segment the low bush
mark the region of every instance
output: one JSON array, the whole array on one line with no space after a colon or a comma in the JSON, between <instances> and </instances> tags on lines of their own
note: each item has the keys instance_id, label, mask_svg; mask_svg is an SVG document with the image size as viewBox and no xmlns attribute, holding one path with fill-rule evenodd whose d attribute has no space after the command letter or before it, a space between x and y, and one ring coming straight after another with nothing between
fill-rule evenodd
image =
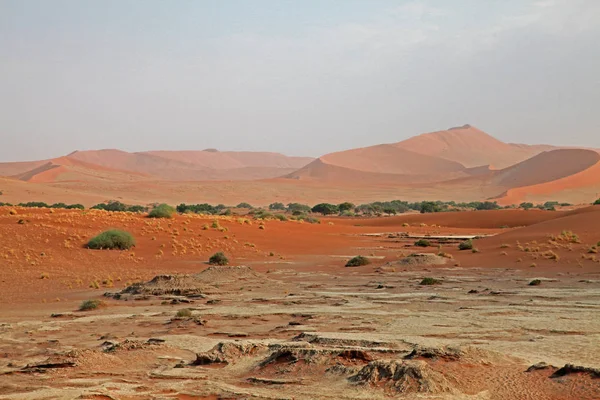
<instances>
[{"instance_id":1,"label":"low bush","mask_svg":"<svg viewBox=\"0 0 600 400\"><path fill-rule=\"evenodd\" d=\"M212 265L224 266L229 264L229 260L228 259L223 252L217 252L210 257L208 262L211 266Z\"/></svg>"},{"instance_id":2,"label":"low bush","mask_svg":"<svg viewBox=\"0 0 600 400\"><path fill-rule=\"evenodd\" d=\"M595 205L600 205L600 199L598 199L592 204Z\"/></svg>"},{"instance_id":3,"label":"low bush","mask_svg":"<svg viewBox=\"0 0 600 400\"><path fill-rule=\"evenodd\" d=\"M473 244L472 240L469 239L462 242L458 245L459 250L472 250L473 248Z\"/></svg>"},{"instance_id":4,"label":"low bush","mask_svg":"<svg viewBox=\"0 0 600 400\"><path fill-rule=\"evenodd\" d=\"M280 202L274 202L276 203L271 203L269 206L269 210L278 211L285 211L286 208L284 204Z\"/></svg>"},{"instance_id":5,"label":"low bush","mask_svg":"<svg viewBox=\"0 0 600 400\"><path fill-rule=\"evenodd\" d=\"M93 238L88 242L86 247L90 249L114 249L125 250L129 249L135 245L135 240L131 234L124 231L113 229L101 233Z\"/></svg>"},{"instance_id":6,"label":"low bush","mask_svg":"<svg viewBox=\"0 0 600 400\"><path fill-rule=\"evenodd\" d=\"M529 283L530 286L537 286L541 285L542 281L539 279L535 279L530 282Z\"/></svg>"},{"instance_id":7,"label":"low bush","mask_svg":"<svg viewBox=\"0 0 600 400\"><path fill-rule=\"evenodd\" d=\"M246 202L242 202L237 205L236 208L245 209L253 209L253 206Z\"/></svg>"},{"instance_id":8,"label":"low bush","mask_svg":"<svg viewBox=\"0 0 600 400\"><path fill-rule=\"evenodd\" d=\"M157 206L153 209L151 211L148 216L150 218L172 218L175 212L174 208L164 203Z\"/></svg>"},{"instance_id":9,"label":"low bush","mask_svg":"<svg viewBox=\"0 0 600 400\"><path fill-rule=\"evenodd\" d=\"M80 311L86 311L93 310L98 308L102 305L104 304L101 300L97 300L96 299L92 300L86 300L82 302L79 308Z\"/></svg>"},{"instance_id":10,"label":"low bush","mask_svg":"<svg viewBox=\"0 0 600 400\"><path fill-rule=\"evenodd\" d=\"M431 246L431 242L425 239L420 239L414 243L415 246L420 247L427 247Z\"/></svg>"},{"instance_id":11,"label":"low bush","mask_svg":"<svg viewBox=\"0 0 600 400\"><path fill-rule=\"evenodd\" d=\"M175 317L178 319L191 318L192 316L192 312L190 309L186 308L178 310Z\"/></svg>"},{"instance_id":12,"label":"low bush","mask_svg":"<svg viewBox=\"0 0 600 400\"><path fill-rule=\"evenodd\" d=\"M26 203L19 203L18 206L21 207L40 208L48 208L50 207L47 203L43 202L28 202Z\"/></svg>"},{"instance_id":13,"label":"low bush","mask_svg":"<svg viewBox=\"0 0 600 400\"><path fill-rule=\"evenodd\" d=\"M281 221L288 221L288 219L285 215L281 214L275 214L273 217L278 220Z\"/></svg>"},{"instance_id":14,"label":"low bush","mask_svg":"<svg viewBox=\"0 0 600 400\"><path fill-rule=\"evenodd\" d=\"M439 285L443 283L439 280L431 277L424 277L420 283L420 285L428 286L426 285Z\"/></svg>"},{"instance_id":15,"label":"low bush","mask_svg":"<svg viewBox=\"0 0 600 400\"><path fill-rule=\"evenodd\" d=\"M359 255L359 256L354 257L347 262L345 266L348 267L355 267L362 266L370 264L370 260L368 258Z\"/></svg>"}]
</instances>

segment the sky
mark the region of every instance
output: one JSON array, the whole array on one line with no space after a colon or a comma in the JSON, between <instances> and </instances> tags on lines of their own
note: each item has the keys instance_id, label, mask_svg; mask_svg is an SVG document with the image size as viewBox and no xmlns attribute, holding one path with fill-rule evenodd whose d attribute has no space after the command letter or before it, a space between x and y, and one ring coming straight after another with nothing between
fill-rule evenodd
<instances>
[{"instance_id":1,"label":"sky","mask_svg":"<svg viewBox=\"0 0 600 400\"><path fill-rule=\"evenodd\" d=\"M217 149L224 150L275 151L290 155L319 156L329 152L383 143L397 142L417 134L471 124L506 142L600 147L600 0L211 0L0 0L0 161L36 160L61 156L76 150L116 148L128 151Z\"/></svg>"}]
</instances>

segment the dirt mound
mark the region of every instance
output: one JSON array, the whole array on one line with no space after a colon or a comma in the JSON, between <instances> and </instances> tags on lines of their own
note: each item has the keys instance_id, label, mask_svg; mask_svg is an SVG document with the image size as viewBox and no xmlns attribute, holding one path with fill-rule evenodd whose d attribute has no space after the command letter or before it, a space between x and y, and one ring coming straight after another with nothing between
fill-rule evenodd
<instances>
[{"instance_id":1,"label":"dirt mound","mask_svg":"<svg viewBox=\"0 0 600 400\"><path fill-rule=\"evenodd\" d=\"M234 362L244 356L254 356L267 348L265 345L253 342L220 342L212 349L210 351L196 354L196 359L191 365L195 365L229 364Z\"/></svg>"},{"instance_id":2,"label":"dirt mound","mask_svg":"<svg viewBox=\"0 0 600 400\"><path fill-rule=\"evenodd\" d=\"M402 351L405 347L404 344L392 340L388 340L369 337L359 337L353 333L327 332L329 333L317 332L303 332L292 339L293 341L300 342L306 342L311 344L331 347L352 348L350 347L361 348L367 348L371 349L380 348Z\"/></svg>"},{"instance_id":3,"label":"dirt mound","mask_svg":"<svg viewBox=\"0 0 600 400\"><path fill-rule=\"evenodd\" d=\"M518 359L495 352L486 350L471 346L458 347L452 346L431 347L423 346L416 346L413 351L403 358L408 360L421 359L429 359L449 361L459 361L470 364L501 365L519 363Z\"/></svg>"},{"instance_id":4,"label":"dirt mound","mask_svg":"<svg viewBox=\"0 0 600 400\"><path fill-rule=\"evenodd\" d=\"M408 256L399 260L397 263L401 265L412 266L440 265L446 264L448 259L444 257L431 253L416 253Z\"/></svg>"},{"instance_id":5,"label":"dirt mound","mask_svg":"<svg viewBox=\"0 0 600 400\"><path fill-rule=\"evenodd\" d=\"M196 275L159 275L147 282L139 283L135 283L127 287L116 296L120 298L124 295L144 295L161 296L165 295L186 296L190 297L195 296L201 296L203 292L207 289L205 283L197 279Z\"/></svg>"},{"instance_id":6,"label":"dirt mound","mask_svg":"<svg viewBox=\"0 0 600 400\"><path fill-rule=\"evenodd\" d=\"M580 366L576 366L571 364L567 364L556 371L552 374L551 378L556 378L572 374L587 374L596 379L600 378L600 369Z\"/></svg>"},{"instance_id":7,"label":"dirt mound","mask_svg":"<svg viewBox=\"0 0 600 400\"><path fill-rule=\"evenodd\" d=\"M363 385L368 385L378 387L382 387L386 390L401 393L426 393L431 394L454 393L458 392L450 382L441 374L435 371L426 363L422 361L387 361L377 360L370 363L364 367L355 375L350 377L348 381Z\"/></svg>"},{"instance_id":8,"label":"dirt mound","mask_svg":"<svg viewBox=\"0 0 600 400\"><path fill-rule=\"evenodd\" d=\"M127 287L117 294L109 293L105 295L119 299L128 296L162 296L167 295L193 297L201 297L208 292L214 292L219 286L224 284L242 281L247 281L266 280L263 276L250 268L245 266L212 266L197 274L181 275L159 275L147 282L135 283Z\"/></svg>"}]
</instances>

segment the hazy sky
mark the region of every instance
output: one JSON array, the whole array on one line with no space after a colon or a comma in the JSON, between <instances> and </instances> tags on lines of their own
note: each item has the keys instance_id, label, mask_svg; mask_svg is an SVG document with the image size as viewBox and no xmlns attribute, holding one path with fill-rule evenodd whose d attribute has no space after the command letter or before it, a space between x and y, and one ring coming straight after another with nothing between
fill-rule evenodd
<instances>
[{"instance_id":1,"label":"hazy sky","mask_svg":"<svg viewBox=\"0 0 600 400\"><path fill-rule=\"evenodd\" d=\"M0 161L51 158L79 149L119 148L125 150L178 149L267 150L289 154L317 156L332 151L404 139L412 135L470 123L505 141L578 145L600 147L600 0L425 0L421 1L361 0L170 0L0 0Z\"/></svg>"}]
</instances>

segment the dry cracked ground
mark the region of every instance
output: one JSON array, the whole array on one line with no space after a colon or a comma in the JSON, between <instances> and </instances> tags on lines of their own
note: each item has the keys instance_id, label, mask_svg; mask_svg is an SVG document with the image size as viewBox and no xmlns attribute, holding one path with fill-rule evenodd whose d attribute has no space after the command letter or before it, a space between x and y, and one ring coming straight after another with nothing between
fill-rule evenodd
<instances>
[{"instance_id":1,"label":"dry cracked ground","mask_svg":"<svg viewBox=\"0 0 600 400\"><path fill-rule=\"evenodd\" d=\"M199 274L182 276L165 275L124 290L106 293L99 308L85 312L62 311L51 315L28 309L20 318L4 321L0 327L1 372L0 399L374 399L394 397L414 399L600 399L599 347L600 339L600 291L596 282L565 274L533 286L515 270L436 268L437 285L420 285L427 267L405 263L395 263L366 272L347 269L344 274L303 272L283 266L269 273L258 273L248 267L211 267Z\"/></svg>"}]
</instances>

